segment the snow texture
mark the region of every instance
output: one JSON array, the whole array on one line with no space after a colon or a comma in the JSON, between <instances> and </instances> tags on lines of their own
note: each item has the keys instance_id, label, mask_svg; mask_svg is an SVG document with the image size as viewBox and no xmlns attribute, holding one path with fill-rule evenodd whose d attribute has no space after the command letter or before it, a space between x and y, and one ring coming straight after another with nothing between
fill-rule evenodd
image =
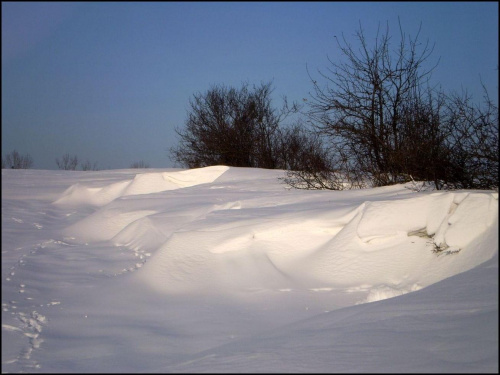
<instances>
[{"instance_id":1,"label":"snow texture","mask_svg":"<svg viewBox=\"0 0 500 375\"><path fill-rule=\"evenodd\" d=\"M186 170L168 169L89 171L2 170L2 372L452 372L498 372L498 193L489 191L415 192L402 185L346 191L309 191L288 189L279 179L284 171L217 166Z\"/></svg>"}]
</instances>

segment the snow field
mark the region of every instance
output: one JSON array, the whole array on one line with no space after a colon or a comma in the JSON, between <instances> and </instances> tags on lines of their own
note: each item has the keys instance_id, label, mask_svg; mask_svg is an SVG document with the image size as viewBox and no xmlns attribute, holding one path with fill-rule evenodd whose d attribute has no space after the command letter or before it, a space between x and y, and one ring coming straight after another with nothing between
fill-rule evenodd
<instances>
[{"instance_id":1,"label":"snow field","mask_svg":"<svg viewBox=\"0 0 500 375\"><path fill-rule=\"evenodd\" d=\"M358 372L496 372L498 368L498 193L486 191L414 192L401 185L353 191L304 191L287 189L278 179L284 172L219 166L181 171L175 170L68 172L2 170L2 367L5 372Z\"/></svg>"}]
</instances>

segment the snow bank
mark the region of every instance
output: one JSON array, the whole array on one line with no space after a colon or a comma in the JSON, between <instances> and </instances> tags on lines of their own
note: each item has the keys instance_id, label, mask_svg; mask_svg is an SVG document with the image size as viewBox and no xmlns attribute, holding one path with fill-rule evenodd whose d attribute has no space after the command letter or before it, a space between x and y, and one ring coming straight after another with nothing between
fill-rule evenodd
<instances>
[{"instance_id":1,"label":"snow bank","mask_svg":"<svg viewBox=\"0 0 500 375\"><path fill-rule=\"evenodd\" d=\"M102 187L87 187L78 183L68 188L53 204L62 205L80 205L103 206L120 197L125 196L141 194L148 194L188 187L212 182L218 178L229 169L225 166L213 166L209 167L172 172L150 173L137 174L133 180L123 181L115 183Z\"/></svg>"},{"instance_id":2,"label":"snow bank","mask_svg":"<svg viewBox=\"0 0 500 375\"><path fill-rule=\"evenodd\" d=\"M475 191L415 193L401 185L353 191L291 191L278 181L284 171L219 167L196 170L137 174L134 170L82 172L2 170L2 336L2 367L7 372L249 372L345 372L415 372L498 372L498 193Z\"/></svg>"},{"instance_id":3,"label":"snow bank","mask_svg":"<svg viewBox=\"0 0 500 375\"><path fill-rule=\"evenodd\" d=\"M139 174L131 181L122 181L100 188L85 188L77 184L68 189L56 203L101 205L98 210L64 229L65 240L88 243L106 241L138 251L148 251L152 256L135 276L155 290L166 293L220 293L252 290L319 289L338 289L365 294L359 302L370 302L411 292L473 267L491 258L495 249L477 247L480 240L498 218L498 194L485 192L456 192L410 193L401 186L343 192L286 191L277 180L249 180L245 170L218 166L175 172ZM183 187L193 187L180 201L176 191ZM165 192L160 196L152 193Z\"/></svg>"},{"instance_id":4,"label":"snow bank","mask_svg":"<svg viewBox=\"0 0 500 375\"><path fill-rule=\"evenodd\" d=\"M457 206L454 205L450 214L440 227L436 236L436 244L442 244L457 249L463 248L487 230L498 216L498 194L478 194L470 193L462 200L460 200Z\"/></svg>"},{"instance_id":5,"label":"snow bank","mask_svg":"<svg viewBox=\"0 0 500 375\"><path fill-rule=\"evenodd\" d=\"M351 288L358 286L369 293L367 301L383 299L413 291L474 267L491 258L498 249L492 248L484 248L476 246L487 231L499 231L493 221L498 220L497 194L487 193L470 193L455 200L455 193L447 192L387 201L367 202L363 210L333 238L301 263L302 270L309 278L321 283L339 285Z\"/></svg>"},{"instance_id":6,"label":"snow bank","mask_svg":"<svg viewBox=\"0 0 500 375\"><path fill-rule=\"evenodd\" d=\"M357 233L361 240L368 243L374 239L397 235L399 233L406 233L418 230L425 229L428 234L434 234L437 230L447 215L453 201L454 195L449 193L438 193L407 199L386 201L368 202L363 212L360 222L357 227Z\"/></svg>"},{"instance_id":7,"label":"snow bank","mask_svg":"<svg viewBox=\"0 0 500 375\"><path fill-rule=\"evenodd\" d=\"M168 293L189 293L306 288L355 288L366 293L365 303L414 291L482 263L492 257L495 249L477 249L472 243L493 227L492 218L499 216L495 197L488 193L470 193L455 200L455 193L435 193L385 201L367 201L357 206L337 207L325 204L323 209L288 212L284 215L282 210L256 207L245 208L245 201L239 202L237 211L231 206L207 209L205 215L171 234L136 276L155 289ZM436 247L444 245L460 253L453 255L437 254ZM426 236L408 235L422 230L426 231Z\"/></svg>"}]
</instances>

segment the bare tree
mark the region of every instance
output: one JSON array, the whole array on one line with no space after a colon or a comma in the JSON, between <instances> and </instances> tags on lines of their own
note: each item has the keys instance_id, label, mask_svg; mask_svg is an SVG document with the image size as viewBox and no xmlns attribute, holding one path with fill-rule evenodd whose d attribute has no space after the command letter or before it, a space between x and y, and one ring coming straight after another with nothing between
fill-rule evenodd
<instances>
[{"instance_id":1,"label":"bare tree","mask_svg":"<svg viewBox=\"0 0 500 375\"><path fill-rule=\"evenodd\" d=\"M350 168L347 158L341 153L331 153L331 148L326 147L324 139L320 134L313 132L309 130L301 124L298 124L293 127L285 129L281 135L283 163L287 169L285 177L282 180L291 187L299 189L318 189L341 190L351 188L362 187L362 180L356 171Z\"/></svg>"},{"instance_id":2,"label":"bare tree","mask_svg":"<svg viewBox=\"0 0 500 375\"><path fill-rule=\"evenodd\" d=\"M432 90L426 88L407 99L400 107L399 125L400 129L399 136L400 147L389 154L391 164L398 173L396 182L406 182L415 179L433 182L435 187L440 190L443 186L443 181L449 179L449 172L452 167L452 155L447 143L448 131L444 126L445 113L448 99L442 91Z\"/></svg>"},{"instance_id":3,"label":"bare tree","mask_svg":"<svg viewBox=\"0 0 500 375\"><path fill-rule=\"evenodd\" d=\"M135 162L130 165L130 168L135 168L140 169L145 168L149 168L149 164L141 160L142 161Z\"/></svg>"},{"instance_id":4,"label":"bare tree","mask_svg":"<svg viewBox=\"0 0 500 375\"><path fill-rule=\"evenodd\" d=\"M486 89L483 84L484 93L482 105L473 102L472 97L466 91L459 94L455 93L450 96L446 108L446 116L443 122L449 134L445 141L450 152L451 168L450 167L448 178L444 180L448 188L483 189L498 189L499 153L499 131L498 108L490 99Z\"/></svg>"},{"instance_id":5,"label":"bare tree","mask_svg":"<svg viewBox=\"0 0 500 375\"><path fill-rule=\"evenodd\" d=\"M85 162L81 164L81 167L82 171L95 171L99 170L97 162L92 163L88 160L85 161Z\"/></svg>"},{"instance_id":6,"label":"bare tree","mask_svg":"<svg viewBox=\"0 0 500 375\"><path fill-rule=\"evenodd\" d=\"M344 36L336 41L344 61L340 62L329 60L331 65L326 74L318 72L327 83L323 86L311 77L314 89L307 114L316 132L326 138L327 157L331 159L320 171L306 168L288 172L288 181L293 187L342 189L347 185L339 183L343 177L353 187L365 186L368 181L372 187L412 181L432 182L436 189L470 188L489 189L498 189L498 108L492 103L485 88L483 105L474 103L468 93L447 95L440 89L430 86L430 74L437 64L431 66L428 61L433 49L428 44L419 42L420 28L414 38L407 37L399 24L399 42L393 50L388 25L384 33L377 31L371 47L361 27L355 35L358 43L358 49L348 43Z\"/></svg>"},{"instance_id":7,"label":"bare tree","mask_svg":"<svg viewBox=\"0 0 500 375\"><path fill-rule=\"evenodd\" d=\"M385 32L377 31L373 47L369 46L361 26L355 35L360 47L356 48L347 42L344 36L340 39L336 38L337 44L346 62L336 62L329 60L331 65L327 74L319 73L327 82L325 88L311 78L314 86L314 90L308 114L317 130L329 137L332 152L343 155L341 159L347 158L350 165L354 165L357 170L376 185L383 185L400 182L408 172L403 168L406 150L405 139L405 129L412 124L404 121L410 119L408 109L413 105L420 104L424 86L428 83L428 79L435 66L426 68L426 62L432 51L427 41L422 47L419 40L420 28L415 38L407 37L399 24L400 39L396 49L392 49L388 24Z\"/></svg>"},{"instance_id":8,"label":"bare tree","mask_svg":"<svg viewBox=\"0 0 500 375\"><path fill-rule=\"evenodd\" d=\"M172 158L177 162L190 168L221 164L230 166L271 168L278 168L282 167L279 162L279 131L280 125L290 114L298 111L298 105L289 106L285 97L283 107L279 109L272 107L271 92L272 94L271 82L250 88L248 84L243 84L240 89L230 88L223 86L214 86L203 94L195 94L190 103L190 108L184 129L176 130L180 138L179 146L171 149Z\"/></svg>"},{"instance_id":9,"label":"bare tree","mask_svg":"<svg viewBox=\"0 0 500 375\"><path fill-rule=\"evenodd\" d=\"M78 159L76 155L72 156L71 157L69 153L67 153L62 156L61 160L58 159L60 158L56 158L56 163L59 169L66 170L76 170L78 163Z\"/></svg>"},{"instance_id":10,"label":"bare tree","mask_svg":"<svg viewBox=\"0 0 500 375\"><path fill-rule=\"evenodd\" d=\"M24 155L20 155L15 149L11 153L6 155L5 166L2 159L2 168L6 167L13 169L30 169L33 165L33 161L32 157L28 154Z\"/></svg>"}]
</instances>

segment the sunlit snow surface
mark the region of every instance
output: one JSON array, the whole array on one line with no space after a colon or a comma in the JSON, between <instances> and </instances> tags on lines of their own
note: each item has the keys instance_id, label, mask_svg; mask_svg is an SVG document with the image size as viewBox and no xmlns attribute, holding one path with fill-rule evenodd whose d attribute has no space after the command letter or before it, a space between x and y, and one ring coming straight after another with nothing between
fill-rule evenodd
<instances>
[{"instance_id":1,"label":"sunlit snow surface","mask_svg":"<svg viewBox=\"0 0 500 375\"><path fill-rule=\"evenodd\" d=\"M498 194L489 191L415 192L402 185L353 191L315 191L289 190L279 179L284 171L217 166L190 170L170 169L121 170L88 172L25 170L2 170L2 372L498 372Z\"/></svg>"}]
</instances>

